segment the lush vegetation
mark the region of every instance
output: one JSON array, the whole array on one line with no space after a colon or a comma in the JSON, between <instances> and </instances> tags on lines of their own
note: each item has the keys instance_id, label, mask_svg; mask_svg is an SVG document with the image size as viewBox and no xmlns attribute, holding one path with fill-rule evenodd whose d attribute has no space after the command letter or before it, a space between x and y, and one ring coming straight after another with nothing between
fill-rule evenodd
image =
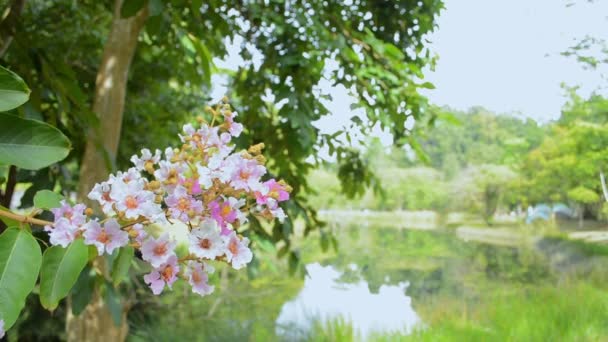
<instances>
[{"instance_id":1,"label":"lush vegetation","mask_svg":"<svg viewBox=\"0 0 608 342\"><path fill-rule=\"evenodd\" d=\"M587 98L564 86L569 98L559 119L543 124L512 114L497 114L479 107L461 111L431 105L422 92L435 87L424 76L438 61L427 45L444 5L442 0L349 1L101 0L0 0L0 224L0 339L33 341L260 340L300 339L307 340L428 340L545 339L606 340L606 246L569 241L570 236L556 228L496 225L498 213L521 219L530 207L578 214L579 227L603 227L608 216L608 190L604 182L608 166L608 99L598 91ZM278 324L278 317L307 289L311 264L337 274L324 288L357 289L374 298L387 288L396 289L402 304L424 323L411 331L385 331L366 336L346 316L321 319L312 314L307 328ZM606 40L586 36L564 53L596 71L608 64ZM353 100L349 125L322 132L317 123L334 115L328 108L332 87L346 90ZM370 136L379 129L394 143L389 147ZM217 60L241 59L233 69L221 69ZM213 291L216 283L216 299L189 298L190 291L205 296ZM468 223L477 234L498 234L484 241L461 224ZM228 98L210 99L214 90L225 88ZM588 53L599 46L600 57ZM246 266L248 272L232 272Z\"/></svg>"},{"instance_id":2,"label":"lush vegetation","mask_svg":"<svg viewBox=\"0 0 608 342\"><path fill-rule=\"evenodd\" d=\"M424 155L416 154L409 148L383 147L377 139L371 141L366 156L379 186L354 199L344 193L339 181L334 163L327 163L324 169L316 171L311 175L316 186L311 200L318 208L331 209L412 210L459 211L470 211L490 222L497 209L507 212L518 209L525 210L527 206L542 203L564 203L577 209L581 215L598 220L604 218L605 202L599 175L607 163L605 149L608 144L608 100L597 94L584 100L572 89L569 102L565 107L559 120L542 125L534 121L505 114L498 115L477 107L465 112L454 111L447 108L436 109L444 120L435 123L434 127L422 125L414 130L418 135Z\"/></svg>"}]
</instances>

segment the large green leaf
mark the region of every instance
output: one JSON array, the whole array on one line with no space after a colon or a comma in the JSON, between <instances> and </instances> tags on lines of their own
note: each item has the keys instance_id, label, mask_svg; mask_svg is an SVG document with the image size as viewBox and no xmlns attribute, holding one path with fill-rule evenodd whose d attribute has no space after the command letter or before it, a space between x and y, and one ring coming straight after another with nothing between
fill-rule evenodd
<instances>
[{"instance_id":1,"label":"large green leaf","mask_svg":"<svg viewBox=\"0 0 608 342\"><path fill-rule=\"evenodd\" d=\"M8 228L0 237L0 315L5 323L5 330L9 329L15 322L21 310L25 304L25 300L28 295L34 288L40 267L42 257L40 248L33 236L29 232L15 228Z\"/></svg>"},{"instance_id":2,"label":"large green leaf","mask_svg":"<svg viewBox=\"0 0 608 342\"><path fill-rule=\"evenodd\" d=\"M127 247L120 248L118 255L114 260L112 270L111 276L112 276L113 285L116 286L120 284L127 274L129 270L134 257L134 248L130 246L125 246Z\"/></svg>"},{"instance_id":3,"label":"large green leaf","mask_svg":"<svg viewBox=\"0 0 608 342\"><path fill-rule=\"evenodd\" d=\"M36 193L33 201L36 208L44 209L48 209L60 207L60 202L64 199L62 195L49 190L41 190Z\"/></svg>"},{"instance_id":4,"label":"large green leaf","mask_svg":"<svg viewBox=\"0 0 608 342\"><path fill-rule=\"evenodd\" d=\"M3 67L0 66L0 111L7 111L17 107L26 102L29 98L30 91L26 84L19 76Z\"/></svg>"},{"instance_id":5,"label":"large green leaf","mask_svg":"<svg viewBox=\"0 0 608 342\"><path fill-rule=\"evenodd\" d=\"M48 166L65 158L68 154L70 150L70 142L66 136L54 127L39 121L21 118L16 116L0 113L0 164L13 165L25 169L36 170Z\"/></svg>"},{"instance_id":6,"label":"large green leaf","mask_svg":"<svg viewBox=\"0 0 608 342\"><path fill-rule=\"evenodd\" d=\"M95 286L96 274L91 268L87 266L80 274L78 279L71 291L71 299L72 313L77 316L84 311L86 307L90 302L92 298Z\"/></svg>"},{"instance_id":7,"label":"large green leaf","mask_svg":"<svg viewBox=\"0 0 608 342\"><path fill-rule=\"evenodd\" d=\"M82 239L77 239L66 248L59 246L54 246L46 250L43 257L42 266L40 273L40 299L42 306L50 310L54 310L57 306L60 300L66 297L76 282L81 272L88 262L88 249Z\"/></svg>"},{"instance_id":8,"label":"large green leaf","mask_svg":"<svg viewBox=\"0 0 608 342\"><path fill-rule=\"evenodd\" d=\"M105 282L105 301L107 306L109 310L114 323L116 326L120 326L122 321L122 316L123 310L121 298L120 294L116 291L110 282Z\"/></svg>"}]
</instances>

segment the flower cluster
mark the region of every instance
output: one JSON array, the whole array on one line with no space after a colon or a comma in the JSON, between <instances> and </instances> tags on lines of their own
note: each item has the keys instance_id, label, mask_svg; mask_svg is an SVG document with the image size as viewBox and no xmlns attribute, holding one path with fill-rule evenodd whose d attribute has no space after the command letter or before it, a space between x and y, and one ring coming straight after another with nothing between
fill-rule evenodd
<instances>
[{"instance_id":1,"label":"flower cluster","mask_svg":"<svg viewBox=\"0 0 608 342\"><path fill-rule=\"evenodd\" d=\"M151 265L152 271L143 278L154 294L159 294L179 278L186 280L191 284L193 292L204 296L215 290L209 283L209 276L214 270L211 261L225 262L235 269L243 268L252 260L249 239L238 234L239 227L246 223L249 213L268 219L284 220L285 214L278 203L288 200L291 189L286 183L272 179L263 181L262 177L266 174L265 159L261 154L263 144L254 145L246 151L235 152L231 140L241 134L243 126L233 120L237 115L224 100L214 108L206 108L213 118L210 124L200 117L198 127L186 124L180 137L183 146L179 148L167 148L164 152L145 149L130 159L134 166L126 171L111 175L108 180L95 185L88 197L98 203L106 217L102 220L90 218L92 211L81 204L71 206L65 202L58 208L52 210L55 216L54 224L44 227L50 236L51 244L65 247L80 236L86 244L94 246L100 255L109 254L124 246L130 245L140 250L142 259ZM178 254L176 250L177 242L167 233L154 237L149 228L151 224L162 225L172 224L176 221L184 223L189 231L187 253Z\"/></svg>"}]
</instances>

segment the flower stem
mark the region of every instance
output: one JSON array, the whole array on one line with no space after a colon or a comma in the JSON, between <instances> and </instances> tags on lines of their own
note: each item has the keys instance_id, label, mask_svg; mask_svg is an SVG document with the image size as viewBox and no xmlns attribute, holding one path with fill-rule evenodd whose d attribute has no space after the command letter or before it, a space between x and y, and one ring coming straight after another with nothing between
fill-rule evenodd
<instances>
[{"instance_id":1,"label":"flower stem","mask_svg":"<svg viewBox=\"0 0 608 342\"><path fill-rule=\"evenodd\" d=\"M48 221L34 218L32 217L27 216L18 214L0 209L0 216L15 220L16 221L23 223L28 223L45 226L46 225L53 225L53 222Z\"/></svg>"}]
</instances>

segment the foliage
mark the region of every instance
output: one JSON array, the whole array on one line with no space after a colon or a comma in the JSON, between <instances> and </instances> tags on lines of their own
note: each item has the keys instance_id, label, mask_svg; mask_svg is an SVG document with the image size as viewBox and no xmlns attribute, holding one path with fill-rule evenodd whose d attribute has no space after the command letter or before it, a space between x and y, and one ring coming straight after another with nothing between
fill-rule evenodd
<instances>
[{"instance_id":1,"label":"foliage","mask_svg":"<svg viewBox=\"0 0 608 342\"><path fill-rule=\"evenodd\" d=\"M606 149L608 145L608 122L606 114L608 107L608 101L598 95L593 95L588 99L582 99L572 92L571 99L564 109L560 120L556 123L541 145L527 156L522 166L521 170L524 177L524 191L522 195L532 203L544 202L548 199L555 201L564 201L568 200L586 206L587 210L594 208L595 216L600 207L596 208L600 201L601 186L599 174L608 164Z\"/></svg>"},{"instance_id":2,"label":"foliage","mask_svg":"<svg viewBox=\"0 0 608 342\"><path fill-rule=\"evenodd\" d=\"M329 169L318 170L311 173L310 180L314 193L309 195L310 201L314 206L320 209L360 209L383 210L422 210L435 209L439 210L447 206L449 189L441 174L434 169L422 167L404 169L392 166L378 169L374 171L383 192L379 193L368 190L359 198L353 200L344 195L338 177Z\"/></svg>"},{"instance_id":3,"label":"foliage","mask_svg":"<svg viewBox=\"0 0 608 342\"><path fill-rule=\"evenodd\" d=\"M567 284L560 288L548 287L540 289L531 289L515 294L505 288L488 295L479 309L464 306L466 314L462 311L463 303L445 300L439 304L443 308L436 308L444 314L439 314L429 325L428 329L421 329L406 337L401 338L405 341L444 341L459 340L480 341L498 339L508 336L511 340L541 341L552 340L601 340L608 336L608 332L603 322L606 318L606 304L605 291L586 284Z\"/></svg>"},{"instance_id":4,"label":"foliage","mask_svg":"<svg viewBox=\"0 0 608 342\"><path fill-rule=\"evenodd\" d=\"M40 273L40 299L42 306L51 311L57 307L60 301L68 295L88 261L88 249L82 239L78 239L66 248L59 246L54 246L47 249L43 255L41 272Z\"/></svg>"},{"instance_id":5,"label":"foliage","mask_svg":"<svg viewBox=\"0 0 608 342\"><path fill-rule=\"evenodd\" d=\"M441 0L399 1L388 6L371 1L352 4L315 1L297 6L281 2L264 3L215 1L130 1L118 10L112 7L121 1L28 1L14 30L14 39L1 61L23 77L32 88L31 100L15 113L24 118L46 121L63 132L73 144L68 156L60 163L32 172L17 170L13 183L29 184L20 205L27 208L33 204L34 194L41 189L57 189L68 197L76 187L81 160L87 140L104 134L121 135L121 144L116 156L105 153L107 172L123 168L139 146L154 148L169 145L168 137L178 132L182 124L201 112L195 109L211 88L211 75L218 71L212 59L227 57L227 42L242 40L241 58L245 61L236 71L227 73L227 86L247 129L238 141L240 148L264 141L269 155L268 171L294 185L294 201L284 207L291 216L284 224L277 223L269 233L257 220L252 219L248 234L257 235L267 242L283 244L288 252L295 218L305 217L308 232L321 226L313 209L301 194L307 188L306 175L315 164L314 154L322 147L331 146L334 155L348 168L349 147L338 140L338 135L347 133L322 134L311 123L328 113L322 101L329 96L320 88L321 80L344 85L357 99L357 106L364 109L365 117L353 120L363 132L377 124L387 129L398 139L408 134L404 124L409 117L423 117L426 113L426 99L417 92L421 88L432 88L431 84L422 82L424 68L434 65L435 58L426 47L426 37L435 27L435 19L443 6ZM130 68L123 128L121 132L100 132L100 120L91 109L94 101L98 67L115 10L123 17L129 17L145 7L148 15ZM283 253L297 270L298 253ZM347 184L355 189L371 182ZM357 169L357 174L372 175L367 170ZM103 151L101 141L93 141ZM13 191L5 191L9 201ZM352 179L353 172L342 173Z\"/></svg>"},{"instance_id":6,"label":"foliage","mask_svg":"<svg viewBox=\"0 0 608 342\"><path fill-rule=\"evenodd\" d=\"M292 218L305 217L310 231L321 225L311 207L299 193L307 187L306 174L315 165L314 154L323 146L329 147L344 166L355 159L338 137L347 133L322 134L311 123L329 114L322 101L330 96L319 87L322 80L329 79L331 83L344 85L357 98L357 106L364 109L365 118L354 117L354 122L363 132L378 124L393 133L396 141L408 134L404 124L408 117L422 118L426 113L426 100L417 90L433 86L421 81L424 67L434 65L435 58L425 46L427 34L435 28L435 18L443 7L441 0L399 1L388 6L367 0L353 4L314 2L292 7L285 3L247 3L216 0L204 3L177 1L136 1L122 14L129 15L142 6L148 6L149 15L132 61L120 148L114 168L124 166L138 146L158 147L167 145L169 133L177 133L181 124L198 113L195 108L210 88L211 74L217 72L212 59L227 57L226 41L242 41L241 57L245 63L227 77L227 86L247 129L238 142L241 147L264 141L267 147L270 171L294 186L294 202L285 208ZM110 2L61 0L27 3L13 43L2 60L32 85L32 99L20 113L26 116L45 120L61 129L73 143L73 149L64 163L33 175L20 175L19 182L32 182L32 191L60 185L65 195L76 187L78 166L87 138L86 133L99 128L98 118L90 111L98 62L112 17L112 6ZM293 222L289 218L283 225L277 224L269 236L254 221L251 227L256 233L275 243L282 241L289 244ZM367 182L350 182L349 186L358 194ZM359 174L370 174L361 168Z\"/></svg>"},{"instance_id":7,"label":"foliage","mask_svg":"<svg viewBox=\"0 0 608 342\"><path fill-rule=\"evenodd\" d=\"M7 111L15 108L26 102L29 98L30 91L26 84L19 76L3 67L0 67L0 111Z\"/></svg>"},{"instance_id":8,"label":"foliage","mask_svg":"<svg viewBox=\"0 0 608 342\"><path fill-rule=\"evenodd\" d=\"M25 300L29 293L34 289L40 268L42 259L40 247L29 231L14 227L6 230L0 235L0 316L4 323L4 329L9 329L15 322L25 304Z\"/></svg>"},{"instance_id":9,"label":"foliage","mask_svg":"<svg viewBox=\"0 0 608 342\"><path fill-rule=\"evenodd\" d=\"M488 224L492 224L492 218L497 209L503 194L507 188L510 182L516 178L516 173L507 166L501 165L481 165L470 167L464 170L452 180L454 184L451 188L454 192L451 197L458 204L453 207L463 210L479 211Z\"/></svg>"},{"instance_id":10,"label":"foliage","mask_svg":"<svg viewBox=\"0 0 608 342\"><path fill-rule=\"evenodd\" d=\"M522 119L509 115L492 113L480 107L475 107L466 112L460 112L447 109L434 109L438 114L439 118L432 127L417 124L416 129L422 148L429 157L430 165L441 170L451 179L462 169L472 165L492 164L499 165L516 165L521 162L526 153L538 146L543 139L545 128L530 119Z\"/></svg>"}]
</instances>

